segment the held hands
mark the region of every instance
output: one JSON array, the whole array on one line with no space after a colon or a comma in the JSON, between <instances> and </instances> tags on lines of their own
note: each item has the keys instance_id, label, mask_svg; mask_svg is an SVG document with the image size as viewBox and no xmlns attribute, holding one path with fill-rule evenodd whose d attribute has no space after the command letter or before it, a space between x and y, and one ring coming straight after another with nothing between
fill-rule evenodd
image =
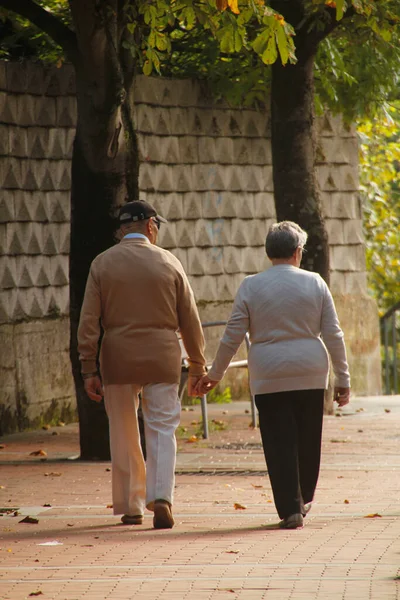
<instances>
[{"instance_id":1,"label":"held hands","mask_svg":"<svg viewBox=\"0 0 400 600\"><path fill-rule=\"evenodd\" d=\"M212 390L219 382L219 381L212 380L206 375L205 375L200 378L199 379L195 387L194 391L196 396L202 396L206 394Z\"/></svg>"},{"instance_id":2,"label":"held hands","mask_svg":"<svg viewBox=\"0 0 400 600\"><path fill-rule=\"evenodd\" d=\"M93 377L89 377L84 379L84 388L86 392L90 399L96 402L101 402L103 395L103 387L99 375L94 375Z\"/></svg>"},{"instance_id":3,"label":"held hands","mask_svg":"<svg viewBox=\"0 0 400 600\"><path fill-rule=\"evenodd\" d=\"M345 405L349 403L350 399L350 388L346 387L335 387L334 390L334 400L338 403L339 407L345 406Z\"/></svg>"}]
</instances>

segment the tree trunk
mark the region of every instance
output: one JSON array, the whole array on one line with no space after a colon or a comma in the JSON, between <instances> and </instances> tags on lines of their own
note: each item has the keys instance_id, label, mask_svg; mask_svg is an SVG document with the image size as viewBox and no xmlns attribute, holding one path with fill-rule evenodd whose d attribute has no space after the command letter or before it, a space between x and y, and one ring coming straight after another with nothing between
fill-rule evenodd
<instances>
[{"instance_id":1,"label":"tree trunk","mask_svg":"<svg viewBox=\"0 0 400 600\"><path fill-rule=\"evenodd\" d=\"M271 139L273 162L273 178L276 213L278 221L293 220L308 232L307 251L303 259L303 267L308 270L317 272L329 283L329 254L328 239L321 210L320 192L316 175L316 139L314 105L314 85L313 80L314 54L305 51L303 58L301 44L297 50L298 64L283 66L279 60L272 67L271 100Z\"/></svg>"},{"instance_id":2,"label":"tree trunk","mask_svg":"<svg viewBox=\"0 0 400 600\"><path fill-rule=\"evenodd\" d=\"M109 61L106 50L100 69L92 68L89 73L87 61L76 67L78 121L72 161L71 227L70 262L70 319L71 323L70 354L77 397L80 432L81 460L110 460L108 422L103 402L99 404L90 400L84 390L77 347L77 331L86 282L92 259L115 243L114 235L117 225L113 215L116 206L124 203L128 192L137 198L138 182L138 156L132 116L131 91L126 89L115 71L115 56Z\"/></svg>"}]
</instances>

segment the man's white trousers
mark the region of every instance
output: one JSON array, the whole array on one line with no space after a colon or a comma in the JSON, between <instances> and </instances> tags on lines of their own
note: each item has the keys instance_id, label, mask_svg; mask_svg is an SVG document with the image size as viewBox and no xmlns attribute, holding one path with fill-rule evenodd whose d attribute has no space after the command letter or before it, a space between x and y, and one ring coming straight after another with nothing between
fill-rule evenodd
<instances>
[{"instance_id":1,"label":"man's white trousers","mask_svg":"<svg viewBox=\"0 0 400 600\"><path fill-rule=\"evenodd\" d=\"M175 479L176 449L175 432L180 420L180 404L178 396L178 384L168 384L158 383L141 386L136 384L116 385L107 385L104 389L105 406L109 421L112 468L112 493L114 514L143 515L145 506L152 511L155 499L163 499L173 504L173 495ZM142 409L144 420L147 459L145 463L141 449L137 415L139 400L137 395L142 392Z\"/></svg>"}]
</instances>

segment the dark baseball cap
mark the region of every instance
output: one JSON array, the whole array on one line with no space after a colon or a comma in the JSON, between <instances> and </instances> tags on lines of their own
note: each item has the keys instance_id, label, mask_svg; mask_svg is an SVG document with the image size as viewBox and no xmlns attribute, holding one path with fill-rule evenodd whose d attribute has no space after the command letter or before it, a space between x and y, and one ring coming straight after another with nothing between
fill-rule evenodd
<instances>
[{"instance_id":1,"label":"dark baseball cap","mask_svg":"<svg viewBox=\"0 0 400 600\"><path fill-rule=\"evenodd\" d=\"M141 200L131 201L120 207L118 219L121 224L139 221L148 219L153 217L159 220L160 222L167 223L167 220L159 215L157 213L156 209L150 204L146 202Z\"/></svg>"}]
</instances>

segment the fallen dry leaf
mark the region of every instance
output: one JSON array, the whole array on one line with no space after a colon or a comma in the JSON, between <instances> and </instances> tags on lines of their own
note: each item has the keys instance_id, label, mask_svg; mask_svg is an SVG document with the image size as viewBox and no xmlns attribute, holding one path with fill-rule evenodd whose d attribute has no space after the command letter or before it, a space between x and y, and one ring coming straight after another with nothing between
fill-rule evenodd
<instances>
[{"instance_id":1,"label":"fallen dry leaf","mask_svg":"<svg viewBox=\"0 0 400 600\"><path fill-rule=\"evenodd\" d=\"M55 431L53 431L52 434L52 436L58 436L59 434L59 432Z\"/></svg>"},{"instance_id":2,"label":"fallen dry leaf","mask_svg":"<svg viewBox=\"0 0 400 600\"><path fill-rule=\"evenodd\" d=\"M43 431L44 430L48 430L50 429L50 425L46 424L42 426Z\"/></svg>"},{"instance_id":3,"label":"fallen dry leaf","mask_svg":"<svg viewBox=\"0 0 400 600\"><path fill-rule=\"evenodd\" d=\"M264 486L262 485L258 485L252 484L252 486L256 489L264 489Z\"/></svg>"},{"instance_id":4,"label":"fallen dry leaf","mask_svg":"<svg viewBox=\"0 0 400 600\"><path fill-rule=\"evenodd\" d=\"M365 518L383 518L381 517L383 516L378 513L370 513L372 514L365 515L364 519Z\"/></svg>"},{"instance_id":5,"label":"fallen dry leaf","mask_svg":"<svg viewBox=\"0 0 400 600\"><path fill-rule=\"evenodd\" d=\"M196 425L199 423L197 421L193 420L191 423L191 425Z\"/></svg>"},{"instance_id":6,"label":"fallen dry leaf","mask_svg":"<svg viewBox=\"0 0 400 600\"><path fill-rule=\"evenodd\" d=\"M345 504L349 504L351 502L347 499L345 499L344 502Z\"/></svg>"},{"instance_id":7,"label":"fallen dry leaf","mask_svg":"<svg viewBox=\"0 0 400 600\"><path fill-rule=\"evenodd\" d=\"M0 450L4 449L6 446L5 444L0 444Z\"/></svg>"},{"instance_id":8,"label":"fallen dry leaf","mask_svg":"<svg viewBox=\"0 0 400 600\"><path fill-rule=\"evenodd\" d=\"M51 507L51 504L50 503L47 503L43 504L43 507Z\"/></svg>"},{"instance_id":9,"label":"fallen dry leaf","mask_svg":"<svg viewBox=\"0 0 400 600\"><path fill-rule=\"evenodd\" d=\"M113 504L108 504L106 507L106 508L111 509L113 508Z\"/></svg>"},{"instance_id":10,"label":"fallen dry leaf","mask_svg":"<svg viewBox=\"0 0 400 600\"><path fill-rule=\"evenodd\" d=\"M38 524L40 520L34 517L26 516L25 518L18 522L21 523Z\"/></svg>"},{"instance_id":11,"label":"fallen dry leaf","mask_svg":"<svg viewBox=\"0 0 400 600\"><path fill-rule=\"evenodd\" d=\"M391 409L389 409L385 408L384 410L386 413L390 413L391 411Z\"/></svg>"},{"instance_id":12,"label":"fallen dry leaf","mask_svg":"<svg viewBox=\"0 0 400 600\"><path fill-rule=\"evenodd\" d=\"M239 503L234 503L234 506L235 510L243 510L247 509L247 507Z\"/></svg>"},{"instance_id":13,"label":"fallen dry leaf","mask_svg":"<svg viewBox=\"0 0 400 600\"><path fill-rule=\"evenodd\" d=\"M40 450L34 451L29 454L31 456L42 456L47 457L47 452L41 449Z\"/></svg>"},{"instance_id":14,"label":"fallen dry leaf","mask_svg":"<svg viewBox=\"0 0 400 600\"><path fill-rule=\"evenodd\" d=\"M61 421L59 421L58 424L58 426L63 427L65 426L65 423Z\"/></svg>"},{"instance_id":15,"label":"fallen dry leaf","mask_svg":"<svg viewBox=\"0 0 400 600\"><path fill-rule=\"evenodd\" d=\"M35 596L43 595L43 592L39 590L40 591L31 592L29 595L30 597Z\"/></svg>"},{"instance_id":16,"label":"fallen dry leaf","mask_svg":"<svg viewBox=\"0 0 400 600\"><path fill-rule=\"evenodd\" d=\"M196 435L192 435L187 441L187 443L196 443L194 442L198 441L198 439Z\"/></svg>"},{"instance_id":17,"label":"fallen dry leaf","mask_svg":"<svg viewBox=\"0 0 400 600\"><path fill-rule=\"evenodd\" d=\"M233 554L238 554L239 552L240 551L231 550L230 551L226 551L226 553Z\"/></svg>"},{"instance_id":18,"label":"fallen dry leaf","mask_svg":"<svg viewBox=\"0 0 400 600\"><path fill-rule=\"evenodd\" d=\"M62 473L60 472L51 472L47 473L44 473L44 476L52 476L57 477L62 476Z\"/></svg>"}]
</instances>

